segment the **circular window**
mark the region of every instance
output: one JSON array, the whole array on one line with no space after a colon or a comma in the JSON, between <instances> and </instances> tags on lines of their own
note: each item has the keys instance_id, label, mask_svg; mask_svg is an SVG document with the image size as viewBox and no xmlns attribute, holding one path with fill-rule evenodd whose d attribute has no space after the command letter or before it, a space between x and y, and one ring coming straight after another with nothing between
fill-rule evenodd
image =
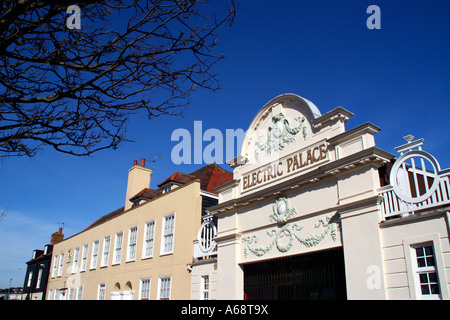
<instances>
[{"instance_id":1,"label":"circular window","mask_svg":"<svg viewBox=\"0 0 450 320\"><path fill-rule=\"evenodd\" d=\"M439 164L435 158L427 152L420 150L415 150L404 154L395 162L392 168L390 178L390 183L398 197L406 202L413 203L419 203L429 198L436 190L439 184L439 176L440 168Z\"/></svg>"}]
</instances>

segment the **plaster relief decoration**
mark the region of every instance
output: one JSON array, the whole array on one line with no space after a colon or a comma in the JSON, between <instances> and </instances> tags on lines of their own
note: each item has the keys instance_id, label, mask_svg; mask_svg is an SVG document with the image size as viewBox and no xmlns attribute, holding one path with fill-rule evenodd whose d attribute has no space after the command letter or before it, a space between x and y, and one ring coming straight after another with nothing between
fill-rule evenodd
<instances>
[{"instance_id":1,"label":"plaster relief decoration","mask_svg":"<svg viewBox=\"0 0 450 320\"><path fill-rule=\"evenodd\" d=\"M306 121L305 117L297 117L293 119L300 123L296 126L292 128L288 119L282 112L272 118L272 125L268 127L265 138L264 136L260 137L255 143L255 156L256 160L259 160L259 151L264 151L266 155L270 155L273 152L280 151L284 149L286 145L295 142L295 136L302 130L303 137L306 141L307 136L306 125L305 123Z\"/></svg>"},{"instance_id":2,"label":"plaster relief decoration","mask_svg":"<svg viewBox=\"0 0 450 320\"><path fill-rule=\"evenodd\" d=\"M304 238L297 234L304 228L297 223L288 223L288 219L294 217L297 213L296 208L289 208L288 200L284 197L279 197L273 206L273 214L269 216L270 223L271 222L277 223L277 228L267 231L267 235L274 240L266 246L256 246L259 240L256 235L246 237L242 239L244 246L244 255L246 258L249 252L250 252L259 257L263 256L275 247L279 252L284 253L290 251L296 239L301 244L308 248L317 246L329 233L333 241L336 241L336 226L339 222L339 218L338 214L320 220L315 224L315 228L323 228L322 233L310 235L308 237Z\"/></svg>"}]
</instances>

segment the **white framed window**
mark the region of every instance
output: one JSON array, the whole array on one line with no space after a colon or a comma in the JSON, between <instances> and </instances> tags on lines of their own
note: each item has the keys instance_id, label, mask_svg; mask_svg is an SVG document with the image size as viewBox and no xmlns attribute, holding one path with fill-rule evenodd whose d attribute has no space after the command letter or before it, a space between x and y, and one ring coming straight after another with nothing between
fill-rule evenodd
<instances>
[{"instance_id":1,"label":"white framed window","mask_svg":"<svg viewBox=\"0 0 450 320\"><path fill-rule=\"evenodd\" d=\"M53 258L52 272L51 276L53 279L56 275L58 260L59 256L57 255L56 254Z\"/></svg>"},{"instance_id":2,"label":"white framed window","mask_svg":"<svg viewBox=\"0 0 450 320\"><path fill-rule=\"evenodd\" d=\"M154 245L155 222L155 221L155 220L150 221L145 223L144 237L144 241L142 254L142 258L148 258L153 257Z\"/></svg>"},{"instance_id":3,"label":"white framed window","mask_svg":"<svg viewBox=\"0 0 450 320\"><path fill-rule=\"evenodd\" d=\"M171 286L171 276L165 276L163 277L159 277L158 290L158 300L170 300Z\"/></svg>"},{"instance_id":4,"label":"white framed window","mask_svg":"<svg viewBox=\"0 0 450 320\"><path fill-rule=\"evenodd\" d=\"M49 289L48 293L47 300L52 300L52 294L53 290L51 289Z\"/></svg>"},{"instance_id":5,"label":"white framed window","mask_svg":"<svg viewBox=\"0 0 450 320\"><path fill-rule=\"evenodd\" d=\"M129 228L128 242L127 255L127 261L134 261L136 258L136 251L137 235L138 227L136 226Z\"/></svg>"},{"instance_id":6,"label":"white framed window","mask_svg":"<svg viewBox=\"0 0 450 320\"><path fill-rule=\"evenodd\" d=\"M71 286L68 290L68 295L67 300L73 300L74 294L74 288L72 287Z\"/></svg>"},{"instance_id":7,"label":"white framed window","mask_svg":"<svg viewBox=\"0 0 450 320\"><path fill-rule=\"evenodd\" d=\"M27 287L30 287L32 282L33 272L34 271L30 271L28 274Z\"/></svg>"},{"instance_id":8,"label":"white framed window","mask_svg":"<svg viewBox=\"0 0 450 320\"><path fill-rule=\"evenodd\" d=\"M62 276L64 261L64 253L61 253L59 256L59 262L57 274L57 277L61 277Z\"/></svg>"},{"instance_id":9,"label":"white framed window","mask_svg":"<svg viewBox=\"0 0 450 320\"><path fill-rule=\"evenodd\" d=\"M207 275L203 275L201 278L201 295L202 293L201 299L204 300L209 300L209 295L210 287L209 276Z\"/></svg>"},{"instance_id":10,"label":"white framed window","mask_svg":"<svg viewBox=\"0 0 450 320\"><path fill-rule=\"evenodd\" d=\"M83 288L84 287L81 286L77 287L77 291L76 300L81 300L82 298Z\"/></svg>"},{"instance_id":11,"label":"white framed window","mask_svg":"<svg viewBox=\"0 0 450 320\"><path fill-rule=\"evenodd\" d=\"M105 300L106 285L104 283L100 283L99 285L98 283L98 291L97 300Z\"/></svg>"},{"instance_id":12,"label":"white framed window","mask_svg":"<svg viewBox=\"0 0 450 320\"><path fill-rule=\"evenodd\" d=\"M82 253L82 257L80 271L85 271L86 269L87 264L88 246L90 245L86 244L83 247Z\"/></svg>"},{"instance_id":13,"label":"white framed window","mask_svg":"<svg viewBox=\"0 0 450 320\"><path fill-rule=\"evenodd\" d=\"M77 248L74 249L74 257L72 267L72 273L76 273L78 272L78 268L79 254L80 250L78 246Z\"/></svg>"},{"instance_id":14,"label":"white framed window","mask_svg":"<svg viewBox=\"0 0 450 320\"><path fill-rule=\"evenodd\" d=\"M175 213L171 213L163 217L162 233L161 250L161 255L165 254L169 254L173 253L174 245L175 222Z\"/></svg>"},{"instance_id":15,"label":"white framed window","mask_svg":"<svg viewBox=\"0 0 450 320\"><path fill-rule=\"evenodd\" d=\"M120 264L121 260L122 249L123 237L123 231L116 233L115 237L114 254L113 264Z\"/></svg>"},{"instance_id":16,"label":"white framed window","mask_svg":"<svg viewBox=\"0 0 450 320\"><path fill-rule=\"evenodd\" d=\"M427 243L423 244L418 244L413 246L413 255L415 258L416 282L418 290L419 296L423 299L440 299L440 289L435 257L433 245L432 243Z\"/></svg>"},{"instance_id":17,"label":"white framed window","mask_svg":"<svg viewBox=\"0 0 450 320\"><path fill-rule=\"evenodd\" d=\"M92 251L91 260L90 269L96 269L97 267L98 256L99 246L99 240L93 242L93 247Z\"/></svg>"},{"instance_id":18,"label":"white framed window","mask_svg":"<svg viewBox=\"0 0 450 320\"><path fill-rule=\"evenodd\" d=\"M41 284L42 278L43 269L41 268L39 268L37 281L36 285L36 289L39 289Z\"/></svg>"},{"instance_id":19,"label":"white framed window","mask_svg":"<svg viewBox=\"0 0 450 320\"><path fill-rule=\"evenodd\" d=\"M441 299L446 300L450 299L450 292L444 277L439 275L445 274L445 265L443 255L443 248L441 244L441 235L437 233L432 234L416 235L416 236L402 240L405 257L409 291L411 299Z\"/></svg>"},{"instance_id":20,"label":"white framed window","mask_svg":"<svg viewBox=\"0 0 450 320\"><path fill-rule=\"evenodd\" d=\"M150 296L151 280L150 278L140 279L139 301L140 300L150 300Z\"/></svg>"},{"instance_id":21,"label":"white framed window","mask_svg":"<svg viewBox=\"0 0 450 320\"><path fill-rule=\"evenodd\" d=\"M102 254L101 267L104 267L108 265L109 254L110 246L110 236L108 236L104 238L103 245L103 250Z\"/></svg>"}]
</instances>

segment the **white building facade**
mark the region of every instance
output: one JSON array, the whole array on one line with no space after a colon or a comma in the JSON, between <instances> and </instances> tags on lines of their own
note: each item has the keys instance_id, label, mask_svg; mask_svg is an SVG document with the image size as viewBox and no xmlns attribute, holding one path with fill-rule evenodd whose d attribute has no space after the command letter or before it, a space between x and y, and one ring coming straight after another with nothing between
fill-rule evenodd
<instances>
[{"instance_id":1,"label":"white building facade","mask_svg":"<svg viewBox=\"0 0 450 320\"><path fill-rule=\"evenodd\" d=\"M399 159L375 146L375 135L381 129L369 122L346 131L345 122L354 115L340 106L322 115L313 103L297 95L285 94L273 99L258 112L246 133L240 156L229 162L233 169L233 181L215 189L219 192L219 203L209 209L211 216L208 231L215 234L205 236L205 223L195 246L204 250L194 258L192 274L192 299L227 299L449 299L450 253L449 236L449 170L441 170L438 161L421 149L423 140L411 141L399 149Z\"/></svg>"}]
</instances>

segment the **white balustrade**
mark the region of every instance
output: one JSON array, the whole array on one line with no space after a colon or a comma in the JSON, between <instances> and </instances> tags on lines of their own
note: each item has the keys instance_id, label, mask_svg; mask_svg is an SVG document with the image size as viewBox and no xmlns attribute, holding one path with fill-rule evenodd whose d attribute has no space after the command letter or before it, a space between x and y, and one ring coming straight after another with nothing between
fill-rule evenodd
<instances>
[{"instance_id":1,"label":"white balustrade","mask_svg":"<svg viewBox=\"0 0 450 320\"><path fill-rule=\"evenodd\" d=\"M405 216L414 214L442 206L450 204L450 169L441 170L438 162L432 155L422 150L423 138L396 148L402 155L396 161L391 169L390 178L390 185L383 187L378 190L383 199L381 204L384 219L401 216ZM411 150L416 147L420 150Z\"/></svg>"}]
</instances>

